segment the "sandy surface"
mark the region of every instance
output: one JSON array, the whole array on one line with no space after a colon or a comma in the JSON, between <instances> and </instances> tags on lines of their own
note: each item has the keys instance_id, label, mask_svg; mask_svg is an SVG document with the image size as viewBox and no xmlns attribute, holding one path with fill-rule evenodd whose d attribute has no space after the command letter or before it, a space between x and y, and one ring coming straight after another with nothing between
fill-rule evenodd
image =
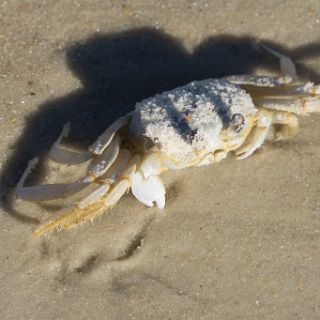
<instances>
[{"instance_id":1,"label":"sandy surface","mask_svg":"<svg viewBox=\"0 0 320 320\"><path fill-rule=\"evenodd\" d=\"M0 237L1 244L0 319L314 319L320 319L320 201L320 163L319 116L311 116L302 121L300 135L286 143L266 144L262 150L244 161L236 161L232 156L219 165L169 172L163 176L167 189L167 206L165 210L147 209L130 195L124 197L112 212L86 225L42 239L32 238L31 232L47 212L54 212L60 203L48 203L44 206L22 202L11 202L9 196L2 198ZM315 81L320 81L319 39L320 5L318 0L304 1L146 1L43 1L10 0L0 2L0 128L1 196L15 184L29 159L46 151L66 121L72 121L71 143L76 141L79 147L87 146L112 121L133 108L135 102L154 94L197 79L255 72L271 67L272 61L254 50L252 44L255 39L265 39L295 59L300 74ZM55 167L53 171L63 179L70 178L69 169ZM43 169L36 173L34 180L44 182L48 173Z\"/></svg>"}]
</instances>

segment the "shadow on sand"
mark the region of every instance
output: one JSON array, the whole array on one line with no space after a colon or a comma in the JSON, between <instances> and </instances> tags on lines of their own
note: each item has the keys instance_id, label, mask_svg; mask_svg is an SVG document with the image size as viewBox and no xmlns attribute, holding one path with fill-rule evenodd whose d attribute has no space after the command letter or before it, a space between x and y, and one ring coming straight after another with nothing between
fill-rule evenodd
<instances>
[{"instance_id":1,"label":"shadow on sand","mask_svg":"<svg viewBox=\"0 0 320 320\"><path fill-rule=\"evenodd\" d=\"M252 73L256 67L262 66L277 72L278 64L257 50L255 39L248 37L224 36L217 36L208 38L204 41L190 54L177 39L160 31L148 28L142 28L123 32L103 35L99 34L77 43L67 46L66 51L67 64L72 71L80 80L82 84L82 88L60 98L46 102L35 112L27 116L27 123L21 136L13 145L11 157L4 166L0 177L1 181L0 188L3 194L8 192L17 182L28 161L32 158L42 154L49 149L51 145L59 134L62 127L66 122L71 121L72 129L69 140L83 146L88 146L111 122L133 109L136 102L160 92L174 88L194 80L209 78L218 78L223 76ZM320 50L320 45L307 45L290 51L279 44L267 42L273 47L295 59L316 56ZM0 203L6 211L18 220L27 223L36 223L37 219L31 218L15 211L11 205L10 196L3 196ZM320 74L298 64L298 72L307 78L316 82L320 81Z\"/></svg>"}]
</instances>

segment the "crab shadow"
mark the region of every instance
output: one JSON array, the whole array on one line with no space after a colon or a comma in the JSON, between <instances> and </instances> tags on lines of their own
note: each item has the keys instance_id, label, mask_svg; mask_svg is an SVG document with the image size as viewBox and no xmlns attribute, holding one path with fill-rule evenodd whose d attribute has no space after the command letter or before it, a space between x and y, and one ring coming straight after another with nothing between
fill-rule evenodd
<instances>
[{"instance_id":1,"label":"crab shadow","mask_svg":"<svg viewBox=\"0 0 320 320\"><path fill-rule=\"evenodd\" d=\"M0 177L0 188L5 195L1 198L1 205L11 216L25 223L37 223L37 219L31 218L17 211L13 208L9 190L14 187L30 159L42 154L49 149L59 134L63 125L70 120L73 126L68 140L86 147L112 122L120 116L132 110L136 102L160 92L174 88L194 80L210 78L218 78L229 75L244 74L252 73L256 67L262 66L277 72L279 64L257 50L256 40L250 37L224 36L216 36L208 38L195 48L192 54L188 52L179 40L161 31L149 28L140 28L133 30L111 34L96 34L86 40L67 46L65 50L67 64L75 76L81 81L82 87L67 95L47 102L39 106L36 111L27 116L27 121L22 136L13 144L11 155L3 167ZM268 42L272 47L294 58L313 57L319 53L320 45L299 47L291 51L279 44ZM299 73L311 80L319 82L320 74L302 65L298 64Z\"/></svg>"}]
</instances>

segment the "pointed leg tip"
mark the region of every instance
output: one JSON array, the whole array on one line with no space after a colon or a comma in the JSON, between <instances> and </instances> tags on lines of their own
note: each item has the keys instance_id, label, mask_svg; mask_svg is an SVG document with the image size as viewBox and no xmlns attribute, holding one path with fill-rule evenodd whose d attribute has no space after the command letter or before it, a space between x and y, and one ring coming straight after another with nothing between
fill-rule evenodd
<instances>
[{"instance_id":1,"label":"pointed leg tip","mask_svg":"<svg viewBox=\"0 0 320 320\"><path fill-rule=\"evenodd\" d=\"M47 236L47 235L52 232L47 230L42 226L41 226L39 227L32 232L32 236L36 238L39 238L43 236Z\"/></svg>"}]
</instances>

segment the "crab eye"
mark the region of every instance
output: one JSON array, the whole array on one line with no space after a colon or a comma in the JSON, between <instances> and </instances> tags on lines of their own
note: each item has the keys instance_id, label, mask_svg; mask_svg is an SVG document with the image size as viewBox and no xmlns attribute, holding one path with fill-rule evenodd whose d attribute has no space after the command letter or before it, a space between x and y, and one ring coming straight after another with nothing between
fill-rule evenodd
<instances>
[{"instance_id":1,"label":"crab eye","mask_svg":"<svg viewBox=\"0 0 320 320\"><path fill-rule=\"evenodd\" d=\"M237 133L241 131L245 125L245 119L243 115L239 113L237 113L233 115L230 121L230 127L233 131Z\"/></svg>"}]
</instances>

